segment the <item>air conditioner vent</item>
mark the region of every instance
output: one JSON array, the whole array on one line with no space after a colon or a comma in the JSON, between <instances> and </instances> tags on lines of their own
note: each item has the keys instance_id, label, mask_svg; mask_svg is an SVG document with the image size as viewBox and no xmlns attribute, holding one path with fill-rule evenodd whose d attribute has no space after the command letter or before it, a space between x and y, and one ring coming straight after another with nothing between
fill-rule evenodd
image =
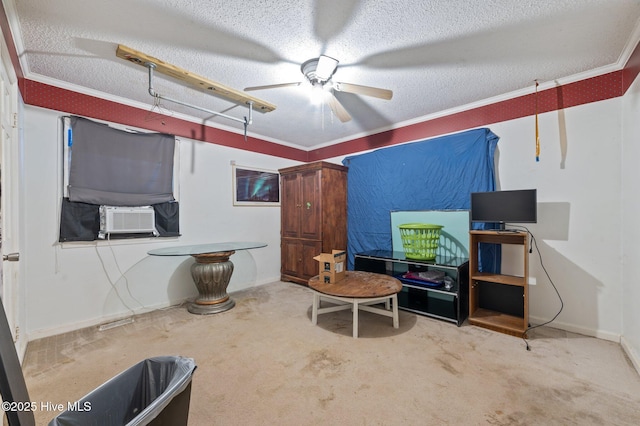
<instances>
[{"instance_id":1,"label":"air conditioner vent","mask_svg":"<svg viewBox=\"0 0 640 426\"><path fill-rule=\"evenodd\" d=\"M98 237L103 239L110 234L139 234L150 233L158 237L158 233L155 227L155 212L151 206L134 207L100 206L100 229Z\"/></svg>"}]
</instances>

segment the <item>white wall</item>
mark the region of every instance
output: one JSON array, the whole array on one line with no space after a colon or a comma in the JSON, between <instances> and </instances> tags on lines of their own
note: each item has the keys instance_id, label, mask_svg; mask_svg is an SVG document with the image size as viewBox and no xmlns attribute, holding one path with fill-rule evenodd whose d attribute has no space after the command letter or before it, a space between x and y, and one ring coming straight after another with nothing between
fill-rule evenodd
<instances>
[{"instance_id":1,"label":"white wall","mask_svg":"<svg viewBox=\"0 0 640 426\"><path fill-rule=\"evenodd\" d=\"M622 233L623 267L622 272L623 296L622 304L623 318L623 333L622 344L637 368L640 372L640 309L638 305L640 301L640 241L640 196L637 189L640 181L640 168L638 162L640 158L640 77L636 79L624 97L623 107L622 186Z\"/></svg>"},{"instance_id":2,"label":"white wall","mask_svg":"<svg viewBox=\"0 0 640 426\"><path fill-rule=\"evenodd\" d=\"M564 303L564 310L550 326L619 342L622 332L622 310L623 298L621 241L622 219L620 207L621 193L621 120L622 97L539 115L541 149L540 162L535 162L535 122L532 116L486 126L500 137L496 155L496 168L499 188L504 190L536 188L538 199L538 223L527 226L534 235L544 264ZM530 322L538 325L553 318L560 309L559 298L541 266L540 258L535 249L529 258L530 281ZM511 250L507 247L503 252L503 272L517 274L522 267L521 250ZM637 329L640 322L637 315L630 323ZM639 232L640 226L632 222L625 224ZM342 157L330 160L341 161ZM636 165L635 173L640 173Z\"/></svg>"},{"instance_id":3,"label":"white wall","mask_svg":"<svg viewBox=\"0 0 640 426\"><path fill-rule=\"evenodd\" d=\"M61 163L59 159L61 113L28 106L24 110L25 217L26 229L21 259L25 270L27 332L30 340L104 322L180 302L197 294L188 269L193 261L190 257L153 257L146 254L150 249L172 245L233 241L262 241L269 245L265 248L238 252L232 256L235 269L228 288L229 292L278 280L280 276L280 209L276 207L233 207L232 202L232 160L240 165L272 170L298 163L289 160L180 138L180 215L181 237L170 239L146 239L142 241L102 241L95 243L72 243L58 244Z\"/></svg>"},{"instance_id":4,"label":"white wall","mask_svg":"<svg viewBox=\"0 0 640 426\"><path fill-rule=\"evenodd\" d=\"M541 150L540 162L535 161L535 131L534 116L489 126L500 138L498 145L497 173L499 189L538 188L538 223L528 227L534 236L541 255L541 260L535 249L529 258L530 274L535 284L530 286L530 318L533 325L554 318L561 305L552 284L542 267L543 264L564 302L564 309L551 326L617 341L622 333L622 312L621 247L620 242L621 220L620 202L621 196L621 97L539 115ZM514 259L507 251L503 260L504 271L508 273L510 263Z\"/></svg>"}]
</instances>

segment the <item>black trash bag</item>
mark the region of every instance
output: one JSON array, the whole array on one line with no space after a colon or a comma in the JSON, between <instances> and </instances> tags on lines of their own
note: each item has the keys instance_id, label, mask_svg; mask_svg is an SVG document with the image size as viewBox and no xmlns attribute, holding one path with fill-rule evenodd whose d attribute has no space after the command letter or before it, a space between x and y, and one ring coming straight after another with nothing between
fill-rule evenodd
<instances>
[{"instance_id":1,"label":"black trash bag","mask_svg":"<svg viewBox=\"0 0 640 426\"><path fill-rule=\"evenodd\" d=\"M108 426L169 425L174 426L187 424L192 375L196 367L194 359L176 356L161 356L144 360L109 380L78 401L69 405L67 410L50 421L49 426Z\"/></svg>"}]
</instances>

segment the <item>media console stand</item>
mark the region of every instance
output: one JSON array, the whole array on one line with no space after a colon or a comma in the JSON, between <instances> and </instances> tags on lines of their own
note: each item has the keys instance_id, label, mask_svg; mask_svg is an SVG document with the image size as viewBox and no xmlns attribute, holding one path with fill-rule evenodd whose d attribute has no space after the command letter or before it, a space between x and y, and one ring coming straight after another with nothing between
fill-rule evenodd
<instances>
[{"instance_id":1,"label":"media console stand","mask_svg":"<svg viewBox=\"0 0 640 426\"><path fill-rule=\"evenodd\" d=\"M469 263L467 258L437 256L435 260L431 261L407 259L404 252L380 250L373 250L355 254L354 263L354 270L379 273L395 276L402 282L403 288L397 296L400 309L454 323L459 326L463 323L468 314L468 307L469 295L468 291ZM404 279L402 275L408 272L421 272L430 270L441 270L451 279L453 286L448 290L444 285L438 286L431 286L427 283L422 283Z\"/></svg>"}]
</instances>

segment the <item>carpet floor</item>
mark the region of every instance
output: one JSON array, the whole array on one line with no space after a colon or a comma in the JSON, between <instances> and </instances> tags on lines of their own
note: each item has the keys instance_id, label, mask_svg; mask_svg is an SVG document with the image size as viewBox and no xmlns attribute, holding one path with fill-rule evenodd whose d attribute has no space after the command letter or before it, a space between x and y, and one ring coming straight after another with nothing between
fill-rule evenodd
<instances>
[{"instance_id":1,"label":"carpet floor","mask_svg":"<svg viewBox=\"0 0 640 426\"><path fill-rule=\"evenodd\" d=\"M146 358L161 355L179 355L193 358L197 365L192 384L189 425L511 425L640 425L640 377L618 344L543 326L529 332L530 352L522 339L464 324L460 326L400 310L400 329L392 328L392 319L366 312L360 313L359 338L353 339L351 312L343 311L320 315L317 327L311 324L312 292L307 288L291 283L277 282L230 294L237 305L227 312L211 315L192 315L182 305L137 316L133 323L103 331L93 327L28 343L23 369L32 401L58 404L76 401L111 377ZM44 425L58 413L39 409L36 413L37 425Z\"/></svg>"}]
</instances>

